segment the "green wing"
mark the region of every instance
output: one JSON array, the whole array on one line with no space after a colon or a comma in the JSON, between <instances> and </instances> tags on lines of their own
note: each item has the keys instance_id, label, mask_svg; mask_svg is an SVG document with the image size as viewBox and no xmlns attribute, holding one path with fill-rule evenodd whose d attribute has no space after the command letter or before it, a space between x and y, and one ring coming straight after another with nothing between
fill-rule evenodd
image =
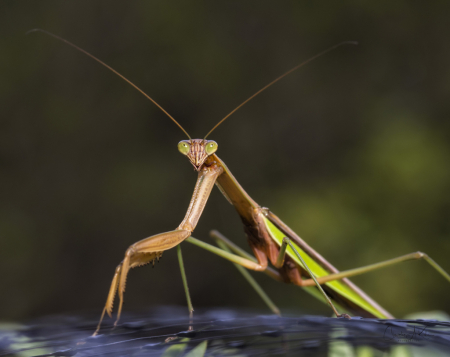
<instances>
[{"instance_id":1,"label":"green wing","mask_svg":"<svg viewBox=\"0 0 450 357\"><path fill-rule=\"evenodd\" d=\"M373 306L366 300L356 292L349 287L343 282L339 280L335 280L324 284L344 297L370 313L379 318L389 318ZM298 252L304 260L305 262L316 277L321 277L331 274L320 265L311 257L291 240L291 242L295 245ZM279 230L275 225L266 218L264 218L266 226L270 234L277 244L281 245L283 239L286 235ZM321 293L313 286L309 287L305 287L303 288L317 298L325 302L325 300ZM290 247L288 246L286 252L297 264L304 268L301 262Z\"/></svg>"}]
</instances>

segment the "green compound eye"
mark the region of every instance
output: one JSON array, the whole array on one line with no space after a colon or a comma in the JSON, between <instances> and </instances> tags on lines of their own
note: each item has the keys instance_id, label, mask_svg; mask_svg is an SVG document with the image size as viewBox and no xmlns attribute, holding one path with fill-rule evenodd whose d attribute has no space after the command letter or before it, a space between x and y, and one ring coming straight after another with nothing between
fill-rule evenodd
<instances>
[{"instance_id":1,"label":"green compound eye","mask_svg":"<svg viewBox=\"0 0 450 357\"><path fill-rule=\"evenodd\" d=\"M190 144L185 141L182 141L178 143L178 149L183 155L187 155L189 153L190 149Z\"/></svg>"},{"instance_id":2,"label":"green compound eye","mask_svg":"<svg viewBox=\"0 0 450 357\"><path fill-rule=\"evenodd\" d=\"M214 141L208 141L205 146L205 152L209 155L213 154L218 148L218 144Z\"/></svg>"}]
</instances>

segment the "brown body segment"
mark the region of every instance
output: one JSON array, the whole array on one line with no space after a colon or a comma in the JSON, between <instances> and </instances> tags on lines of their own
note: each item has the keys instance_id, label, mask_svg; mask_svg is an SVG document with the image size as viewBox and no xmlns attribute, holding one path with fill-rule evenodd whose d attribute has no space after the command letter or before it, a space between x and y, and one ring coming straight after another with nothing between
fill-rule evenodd
<instances>
[{"instance_id":1,"label":"brown body segment","mask_svg":"<svg viewBox=\"0 0 450 357\"><path fill-rule=\"evenodd\" d=\"M324 258L306 243L275 215L266 208L259 206L245 191L240 185L222 160L217 155L213 154L206 160L205 164L215 164L223 168L223 172L217 179L216 184L220 185L221 190L236 209L241 218L248 241L251 248L260 265L266 266L269 260L275 267L279 253L279 248L270 235L263 221L265 216L300 247L316 260L320 265L331 273L338 273L339 271ZM314 286L314 282L306 271L296 263L293 259L286 255L283 266L276 268L286 283L292 283L298 286ZM325 292L335 301L349 311L364 317L376 317L350 301L335 291L323 285ZM342 281L355 292L381 311L387 316L392 316L346 277ZM309 279L307 284L302 278Z\"/></svg>"}]
</instances>

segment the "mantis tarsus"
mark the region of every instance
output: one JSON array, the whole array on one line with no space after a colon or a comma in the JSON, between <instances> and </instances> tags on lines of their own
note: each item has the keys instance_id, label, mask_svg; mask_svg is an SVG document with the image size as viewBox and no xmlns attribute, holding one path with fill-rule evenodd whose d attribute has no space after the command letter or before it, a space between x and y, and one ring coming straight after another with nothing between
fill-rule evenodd
<instances>
[{"instance_id":1,"label":"mantis tarsus","mask_svg":"<svg viewBox=\"0 0 450 357\"><path fill-rule=\"evenodd\" d=\"M194 244L233 262L240 267L265 273L274 279L298 285L330 305L336 317L351 317L340 313L337 309L367 317L392 318L391 314L384 309L347 278L408 260L424 259L446 279L450 282L450 275L424 253L416 252L378 263L358 268L340 272L304 241L274 214L267 208L261 207L242 188L225 164L216 154L218 146L216 142L206 139L219 125L237 110L261 92L290 73L316 58L348 42L343 42L328 49L303 62L274 80L246 100L215 125L203 139L192 139L177 121L155 101L129 80L89 53L66 40L44 30L33 30L43 32L68 44L92 58L125 80L159 108L187 135L188 139L178 143L178 150L187 157L198 173L198 177L185 218L175 230L151 236L135 243L127 249L124 260L117 266L103 312L95 334L99 331L105 313L111 316L116 292L119 296L119 303L116 326L120 318L127 275L130 269L159 260L164 251L176 247L191 318L193 311L182 259L180 243L184 241ZM211 231L211 237L215 239L219 248L191 237L206 204L207 200L214 185L218 187L227 200L234 206L242 221L254 257L247 253L216 231ZM278 309L245 270L241 268L249 281L274 312L279 313ZM268 267L269 260L275 269Z\"/></svg>"}]
</instances>

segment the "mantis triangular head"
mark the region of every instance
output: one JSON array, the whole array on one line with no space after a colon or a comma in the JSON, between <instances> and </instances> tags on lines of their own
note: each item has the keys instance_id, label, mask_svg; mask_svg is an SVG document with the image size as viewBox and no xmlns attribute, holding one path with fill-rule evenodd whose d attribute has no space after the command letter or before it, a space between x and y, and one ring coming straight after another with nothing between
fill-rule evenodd
<instances>
[{"instance_id":1,"label":"mantis triangular head","mask_svg":"<svg viewBox=\"0 0 450 357\"><path fill-rule=\"evenodd\" d=\"M211 140L199 139L192 139L190 140L183 140L178 143L178 149L181 153L187 157L197 171L201 171L200 170L203 164L208 157L217 151L218 145L215 141Z\"/></svg>"}]
</instances>

